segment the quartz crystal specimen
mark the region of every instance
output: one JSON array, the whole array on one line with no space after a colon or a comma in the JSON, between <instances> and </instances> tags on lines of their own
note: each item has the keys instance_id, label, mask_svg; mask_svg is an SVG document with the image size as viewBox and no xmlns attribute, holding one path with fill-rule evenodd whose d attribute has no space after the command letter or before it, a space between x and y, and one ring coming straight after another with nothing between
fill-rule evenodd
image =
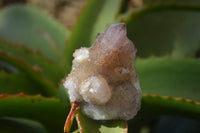
<instances>
[{"instance_id":1,"label":"quartz crystal specimen","mask_svg":"<svg viewBox=\"0 0 200 133\"><path fill-rule=\"evenodd\" d=\"M140 108L142 95L140 87L139 80L137 74L135 70L134 62L136 54L136 50L132 42L127 38L126 33L126 27L124 23L120 23L116 24L113 24L96 37L96 40L90 48L81 48L75 51L74 56L73 64L71 72L65 79L64 85L67 90L70 97L71 102L81 102L81 109L84 114L93 119L100 120L104 120L119 119L128 120L134 117Z\"/></svg>"}]
</instances>

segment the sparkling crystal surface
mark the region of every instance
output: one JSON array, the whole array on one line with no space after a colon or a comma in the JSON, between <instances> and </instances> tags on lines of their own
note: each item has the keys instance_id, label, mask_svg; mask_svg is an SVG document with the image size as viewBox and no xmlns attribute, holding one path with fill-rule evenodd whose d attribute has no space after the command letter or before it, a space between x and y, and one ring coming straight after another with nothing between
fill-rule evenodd
<instances>
[{"instance_id":1,"label":"sparkling crystal surface","mask_svg":"<svg viewBox=\"0 0 200 133\"><path fill-rule=\"evenodd\" d=\"M83 103L81 108L83 113L92 119L101 120L121 119L128 120L134 117L140 108L142 95L139 80L137 74L135 70L135 62L136 50L131 40L128 39L126 33L126 27L124 23L112 24L109 28L104 30L101 34L97 36L96 40L90 48L81 48L75 51L74 56L73 64L71 73L67 76L64 85L68 91L70 98L71 102L76 101Z\"/></svg>"}]
</instances>

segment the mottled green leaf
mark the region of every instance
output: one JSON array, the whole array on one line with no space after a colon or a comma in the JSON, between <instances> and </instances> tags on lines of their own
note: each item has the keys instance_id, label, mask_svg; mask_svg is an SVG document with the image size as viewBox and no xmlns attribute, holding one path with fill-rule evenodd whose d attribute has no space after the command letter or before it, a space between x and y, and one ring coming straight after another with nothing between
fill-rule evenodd
<instances>
[{"instance_id":1,"label":"mottled green leaf","mask_svg":"<svg viewBox=\"0 0 200 133\"><path fill-rule=\"evenodd\" d=\"M31 120L40 122L46 128L49 133L59 133L63 132L63 128L66 117L70 107L71 106L67 103L62 103L58 100L53 98L44 98L40 96L23 96L25 95L17 96L10 96L2 95L4 96L0 96L0 117L5 117L22 118L29 119Z\"/></svg>"},{"instance_id":2,"label":"mottled green leaf","mask_svg":"<svg viewBox=\"0 0 200 133\"><path fill-rule=\"evenodd\" d=\"M60 65L57 63L56 65L55 62L49 59L45 58L42 54L37 52L30 49L25 46L16 44L8 43L10 42L2 41L0 39L0 52L5 52L6 50L7 54L8 54L14 57L22 60L28 64L34 69L38 70L41 74L43 76L53 82L57 85L57 84L64 76L65 72L61 65Z\"/></svg>"},{"instance_id":3,"label":"mottled green leaf","mask_svg":"<svg viewBox=\"0 0 200 133\"><path fill-rule=\"evenodd\" d=\"M141 87L143 94L147 93L154 94L158 94L164 96L170 95L176 97L182 97L193 100L200 101L200 96L199 98L200 92L200 60L198 60L187 58L178 59L170 57L150 57L152 58L142 59L138 58L136 61L136 70L139 76Z\"/></svg>"},{"instance_id":4,"label":"mottled green leaf","mask_svg":"<svg viewBox=\"0 0 200 133\"><path fill-rule=\"evenodd\" d=\"M92 40L94 40L97 33L102 32L102 30L106 28L109 24L113 23L116 16L119 11L120 7L120 2L121 4L122 0L103 0L99 1L89 0L88 1L82 12L78 18L76 23L73 28L70 36L67 42L67 43L65 51L67 58L67 59L71 64L72 57L72 53L73 53L75 49L79 48L82 46L90 46L92 43L91 39Z\"/></svg>"},{"instance_id":5,"label":"mottled green leaf","mask_svg":"<svg viewBox=\"0 0 200 133\"><path fill-rule=\"evenodd\" d=\"M16 43L22 43L35 50L39 50L46 56L57 61L56 55L57 57L59 52L59 51L57 51L58 53L55 51L60 49L60 53L64 47L64 44L67 37L67 33L66 28L62 26L52 18L45 14L41 11L40 10L30 6L24 5L14 5L3 9L0 12L0 38L3 39Z\"/></svg>"},{"instance_id":6,"label":"mottled green leaf","mask_svg":"<svg viewBox=\"0 0 200 133\"><path fill-rule=\"evenodd\" d=\"M79 112L77 116L77 120L79 125L79 129L80 133L128 133L127 124L126 122L122 120L106 121L102 122L104 121L96 121L89 118L84 115L80 112Z\"/></svg>"},{"instance_id":7,"label":"mottled green leaf","mask_svg":"<svg viewBox=\"0 0 200 133\"><path fill-rule=\"evenodd\" d=\"M183 57L184 55L188 55L194 57L195 54L200 47L200 38L199 40L200 32L199 27L200 19L200 6L196 5L185 5L174 3L168 4L156 4L148 5L133 11L128 18L124 18L127 25L127 29L129 38L134 42L138 51L138 55L142 57L146 57L153 54L158 55L162 55L171 54L175 57Z\"/></svg>"},{"instance_id":8,"label":"mottled green leaf","mask_svg":"<svg viewBox=\"0 0 200 133\"><path fill-rule=\"evenodd\" d=\"M0 132L5 133L47 133L46 129L39 123L38 122L26 119L18 118L17 118L4 117L0 118Z\"/></svg>"},{"instance_id":9,"label":"mottled green leaf","mask_svg":"<svg viewBox=\"0 0 200 133\"><path fill-rule=\"evenodd\" d=\"M161 116L165 115L176 118L179 117L186 120L186 119L193 119L193 122L196 118L196 121L200 120L200 103L182 98L176 98L169 96L163 96L146 94L142 96L142 104L141 109L136 117L128 122L130 132L137 132L146 131L147 133L152 132L154 132L155 129L152 130L152 126L154 129L154 125L157 126L155 121L159 120L160 114ZM185 124L183 123L175 123L174 124L175 120L171 120L171 124L167 123L164 124L166 125L162 125L162 128L167 125L167 127L168 127L166 131L171 132L172 130L175 131L180 131L180 124ZM192 127L191 124L186 126L188 126L188 127L184 129L190 129L196 127L197 129L197 126L193 125ZM177 127L176 129L173 127ZM194 122L192 123L195 124ZM158 128L160 127L155 127Z\"/></svg>"},{"instance_id":10,"label":"mottled green leaf","mask_svg":"<svg viewBox=\"0 0 200 133\"><path fill-rule=\"evenodd\" d=\"M15 94L23 92L23 93L28 94L39 94L41 93L40 90L37 85L33 84L34 83L30 81L32 80L28 80L26 75L18 73L9 73L2 71L0 73L0 94L4 93L11 94Z\"/></svg>"},{"instance_id":11,"label":"mottled green leaf","mask_svg":"<svg viewBox=\"0 0 200 133\"><path fill-rule=\"evenodd\" d=\"M4 52L0 52L0 60L2 60L10 64L11 65L16 67L19 71L21 73L25 74L28 80L29 79L32 83L33 85L37 85L37 88L40 89L40 93L45 96L56 96L57 94L56 88L54 84L43 77L39 74L38 70L35 70L30 66L24 62L23 61L11 56Z\"/></svg>"},{"instance_id":12,"label":"mottled green leaf","mask_svg":"<svg viewBox=\"0 0 200 133\"><path fill-rule=\"evenodd\" d=\"M169 4L173 3L182 4L187 5L185 4L192 5L200 5L200 1L198 0L137 0L131 1L127 0L123 0L122 9L120 12L124 15L131 10L135 10L135 11L141 8L142 8L147 5L158 4Z\"/></svg>"},{"instance_id":13,"label":"mottled green leaf","mask_svg":"<svg viewBox=\"0 0 200 133\"><path fill-rule=\"evenodd\" d=\"M165 97L157 95L152 96L147 94L148 95L143 95L142 100L142 105L140 114L141 113L151 115L172 115L186 117L200 120L200 103L195 102L191 100L187 100L182 98L174 98L169 96Z\"/></svg>"}]
</instances>

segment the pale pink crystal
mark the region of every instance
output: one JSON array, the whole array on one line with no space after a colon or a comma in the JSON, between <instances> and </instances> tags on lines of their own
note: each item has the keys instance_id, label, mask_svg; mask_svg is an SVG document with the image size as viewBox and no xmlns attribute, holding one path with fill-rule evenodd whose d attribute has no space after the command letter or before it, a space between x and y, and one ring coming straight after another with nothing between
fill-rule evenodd
<instances>
[{"instance_id":1,"label":"pale pink crystal","mask_svg":"<svg viewBox=\"0 0 200 133\"><path fill-rule=\"evenodd\" d=\"M122 119L128 120L134 117L140 108L142 95L140 87L139 80L137 74L135 70L134 62L136 53L133 43L127 38L126 33L126 27L124 23L112 24L108 29L106 29L99 35L97 37L91 48L83 48L76 50L73 55L75 58L73 61L72 71L67 77L64 85L67 89L70 97L70 101L74 102L75 101L83 103L81 108L83 113L89 117L98 120Z\"/></svg>"}]
</instances>

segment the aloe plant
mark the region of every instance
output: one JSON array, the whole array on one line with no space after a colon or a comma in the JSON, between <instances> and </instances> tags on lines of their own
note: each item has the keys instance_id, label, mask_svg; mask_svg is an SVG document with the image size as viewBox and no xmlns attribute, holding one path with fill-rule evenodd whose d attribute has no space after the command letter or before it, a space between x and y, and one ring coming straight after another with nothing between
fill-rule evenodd
<instances>
[{"instance_id":1,"label":"aloe plant","mask_svg":"<svg viewBox=\"0 0 200 133\"><path fill-rule=\"evenodd\" d=\"M66 89L62 86L61 81L70 71L72 59L72 54L74 50L82 46L89 47L95 39L96 35L111 24L121 22L126 23L128 36L134 43L138 50L136 61L136 70L139 76L141 87L143 93L141 110L136 117L126 122L121 120L103 121L96 121L88 118L78 110L76 117L77 122L72 123L72 132L97 133L102 133L113 132L117 133L126 132L188 132L199 132L200 118L200 63L199 59L200 39L200 18L200 4L197 0L187 1L186 0L168 1L144 0L143 5L129 9L126 8L127 1L123 0L102 0L100 1L88 0L77 19L72 29L67 29L54 19L37 9L33 7L25 5L14 5L0 10L0 128L0 132L11 133L11 132L30 133L48 133L63 132L65 121L71 107Z\"/></svg>"}]
</instances>

